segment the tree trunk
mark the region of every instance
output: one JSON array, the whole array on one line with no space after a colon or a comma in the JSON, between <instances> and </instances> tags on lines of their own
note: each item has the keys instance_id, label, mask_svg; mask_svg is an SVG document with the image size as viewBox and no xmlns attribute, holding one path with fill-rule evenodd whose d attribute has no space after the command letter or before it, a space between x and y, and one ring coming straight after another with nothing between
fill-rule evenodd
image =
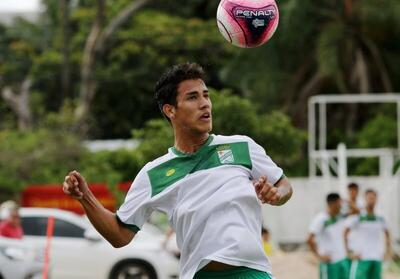
<instances>
[{"instance_id":1,"label":"tree trunk","mask_svg":"<svg viewBox=\"0 0 400 279\"><path fill-rule=\"evenodd\" d=\"M355 59L356 59L352 73L351 84L352 82L353 88L357 88L357 91L362 94L368 93L371 91L370 88L370 81L368 71L368 67L364 55L360 49L355 50Z\"/></svg>"},{"instance_id":2,"label":"tree trunk","mask_svg":"<svg viewBox=\"0 0 400 279\"><path fill-rule=\"evenodd\" d=\"M380 72L380 77L382 82L383 90L386 92L393 92L393 88L391 80L389 74L388 70L382 58L381 54L378 49L374 43L366 39L362 40L366 46L371 53L374 62L377 67L379 74Z\"/></svg>"},{"instance_id":3,"label":"tree trunk","mask_svg":"<svg viewBox=\"0 0 400 279\"><path fill-rule=\"evenodd\" d=\"M104 50L108 41L119 27L121 27L132 15L132 14L151 0L137 0L130 4L111 20L107 27L103 31L104 11L104 0L98 0L97 17L90 34L86 42L81 69L80 102L75 112L75 114L77 121L77 128L82 131L87 130L87 119L90 111L91 105L96 93L97 83L94 76L96 60Z\"/></svg>"},{"instance_id":4,"label":"tree trunk","mask_svg":"<svg viewBox=\"0 0 400 279\"><path fill-rule=\"evenodd\" d=\"M21 130L26 130L32 128L32 116L29 104L31 80L28 78L26 78L19 88L19 92L15 93L11 87L7 87L3 88L2 92L2 96L4 100L11 108L17 116L18 120L18 128Z\"/></svg>"},{"instance_id":5,"label":"tree trunk","mask_svg":"<svg viewBox=\"0 0 400 279\"><path fill-rule=\"evenodd\" d=\"M310 72L310 68L312 67L312 59L309 55L293 74L290 80L287 84L283 90L283 95L287 96L284 101L283 108L282 108L284 112L291 115L294 113L293 110L294 109L293 104L296 102L298 93L297 89L299 85L302 82L306 79L306 75Z\"/></svg>"},{"instance_id":6,"label":"tree trunk","mask_svg":"<svg viewBox=\"0 0 400 279\"><path fill-rule=\"evenodd\" d=\"M299 97L296 103L296 110L293 118L297 127L305 128L307 125L307 117L308 99L313 95L318 92L324 81L323 76L317 71L305 84L301 89L299 93Z\"/></svg>"},{"instance_id":7,"label":"tree trunk","mask_svg":"<svg viewBox=\"0 0 400 279\"><path fill-rule=\"evenodd\" d=\"M63 59L61 71L61 94L60 98L62 104L64 98L72 97L70 92L71 88L70 79L70 39L69 16L69 6L70 0L62 0L60 5L61 11L60 10L61 16L61 27L63 44L62 45L62 49Z\"/></svg>"}]
</instances>

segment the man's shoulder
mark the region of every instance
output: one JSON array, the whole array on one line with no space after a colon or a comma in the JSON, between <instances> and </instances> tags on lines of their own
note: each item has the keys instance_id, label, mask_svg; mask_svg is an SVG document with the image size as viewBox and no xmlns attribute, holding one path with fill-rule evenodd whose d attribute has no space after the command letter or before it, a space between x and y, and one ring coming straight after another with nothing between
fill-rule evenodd
<instances>
[{"instance_id":1,"label":"man's shoulder","mask_svg":"<svg viewBox=\"0 0 400 279\"><path fill-rule=\"evenodd\" d=\"M213 145L218 144L232 143L239 142L250 142L254 141L249 137L244 135L228 135L230 136L224 135L213 135L213 139L212 143Z\"/></svg>"},{"instance_id":2,"label":"man's shoulder","mask_svg":"<svg viewBox=\"0 0 400 279\"><path fill-rule=\"evenodd\" d=\"M169 152L153 160L148 162L142 169L142 170L147 171L164 163L174 158L176 156L174 156Z\"/></svg>"},{"instance_id":3,"label":"man's shoulder","mask_svg":"<svg viewBox=\"0 0 400 279\"><path fill-rule=\"evenodd\" d=\"M329 214L325 211L320 211L322 212L319 212L314 216L313 220L317 222L320 221L318 222L323 222L329 219Z\"/></svg>"}]
</instances>

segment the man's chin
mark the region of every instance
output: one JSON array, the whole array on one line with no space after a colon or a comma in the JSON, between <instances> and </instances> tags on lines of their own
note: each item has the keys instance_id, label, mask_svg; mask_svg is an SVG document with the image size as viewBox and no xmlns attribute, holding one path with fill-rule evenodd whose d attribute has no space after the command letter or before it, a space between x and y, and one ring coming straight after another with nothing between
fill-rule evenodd
<instances>
[{"instance_id":1,"label":"man's chin","mask_svg":"<svg viewBox=\"0 0 400 279\"><path fill-rule=\"evenodd\" d=\"M199 127L197 130L198 133L201 134L210 133L212 130L212 126L208 126L210 127Z\"/></svg>"}]
</instances>

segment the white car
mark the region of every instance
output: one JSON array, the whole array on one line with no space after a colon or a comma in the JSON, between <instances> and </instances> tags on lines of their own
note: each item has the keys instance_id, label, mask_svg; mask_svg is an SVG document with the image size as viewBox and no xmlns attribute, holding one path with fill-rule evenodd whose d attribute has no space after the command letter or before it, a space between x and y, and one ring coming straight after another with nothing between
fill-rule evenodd
<instances>
[{"instance_id":1,"label":"white car","mask_svg":"<svg viewBox=\"0 0 400 279\"><path fill-rule=\"evenodd\" d=\"M178 260L170 253L163 249L164 234L154 226L146 224L129 245L118 249L112 247L92 226L85 218L71 212L58 209L42 208L20 208L21 221L24 231L24 240L43 249L46 244L46 235L48 220L51 215L54 219L54 229L53 236L50 241L50 255L51 277L58 279L125 279L129 278L146 279L171 279L178 278Z\"/></svg>"},{"instance_id":2,"label":"white car","mask_svg":"<svg viewBox=\"0 0 400 279\"><path fill-rule=\"evenodd\" d=\"M22 241L18 239L14 239L10 238L0 237L0 279L37 279L42 278L43 263L43 259L39 252Z\"/></svg>"}]
</instances>

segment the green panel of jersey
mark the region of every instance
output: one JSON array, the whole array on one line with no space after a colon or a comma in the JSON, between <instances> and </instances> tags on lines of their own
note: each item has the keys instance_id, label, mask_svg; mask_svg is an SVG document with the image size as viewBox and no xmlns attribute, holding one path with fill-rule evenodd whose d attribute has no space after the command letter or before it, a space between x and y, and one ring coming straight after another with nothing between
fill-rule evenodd
<instances>
[{"instance_id":1,"label":"green panel of jersey","mask_svg":"<svg viewBox=\"0 0 400 279\"><path fill-rule=\"evenodd\" d=\"M169 186L182 179L188 175L199 171L217 167L224 165L236 165L245 167L251 170L252 166L250 157L248 143L246 142L234 142L234 143L214 145L210 146L206 145L204 146L194 154L187 154L177 153L178 157L174 158L159 165L149 170L148 173L152 189L152 196L157 195Z\"/></svg>"}]
</instances>

